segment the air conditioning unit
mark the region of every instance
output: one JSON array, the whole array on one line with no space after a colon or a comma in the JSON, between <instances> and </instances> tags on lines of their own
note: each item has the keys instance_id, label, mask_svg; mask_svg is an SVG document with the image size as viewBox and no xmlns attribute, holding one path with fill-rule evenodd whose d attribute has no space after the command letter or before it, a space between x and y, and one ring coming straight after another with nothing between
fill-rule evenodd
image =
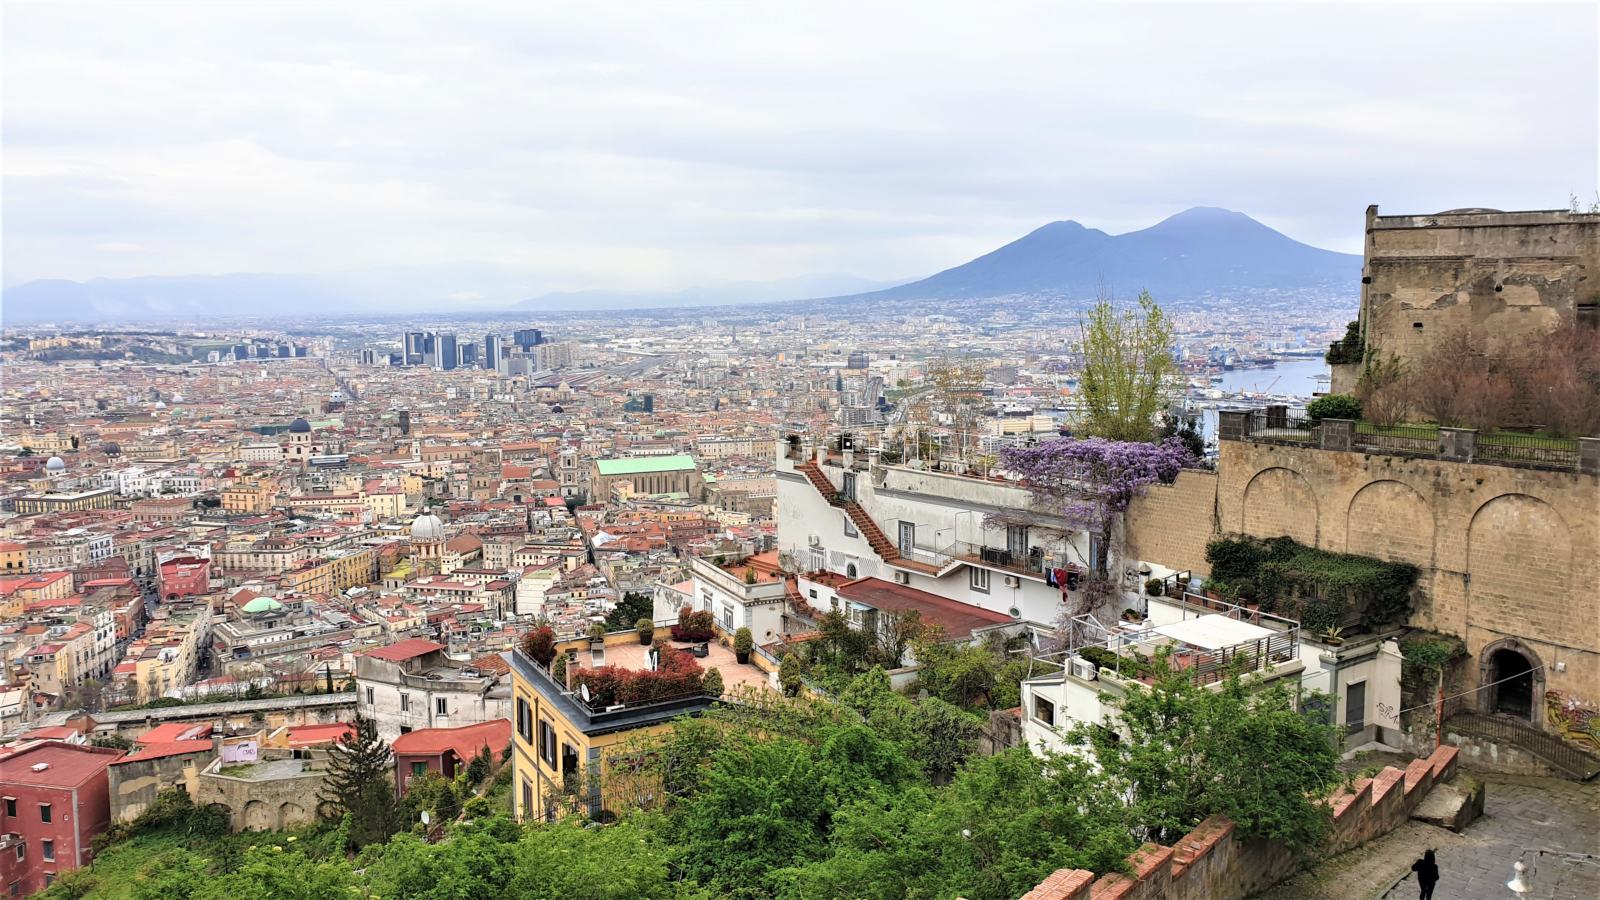
<instances>
[{"instance_id":1,"label":"air conditioning unit","mask_svg":"<svg viewBox=\"0 0 1600 900\"><path fill-rule=\"evenodd\" d=\"M1091 681L1097 680L1097 667L1092 661L1078 657L1072 657L1070 663L1072 675L1081 679Z\"/></svg>"},{"instance_id":2,"label":"air conditioning unit","mask_svg":"<svg viewBox=\"0 0 1600 900\"><path fill-rule=\"evenodd\" d=\"M1012 588L1016 588L1020 587L1021 581L1020 577L1015 575L1006 575L1004 580L1005 586Z\"/></svg>"},{"instance_id":3,"label":"air conditioning unit","mask_svg":"<svg viewBox=\"0 0 1600 900\"><path fill-rule=\"evenodd\" d=\"M894 573L894 579L895 583L903 585L909 585L909 573L897 569Z\"/></svg>"},{"instance_id":4,"label":"air conditioning unit","mask_svg":"<svg viewBox=\"0 0 1600 900\"><path fill-rule=\"evenodd\" d=\"M814 534L810 534L808 537L808 545L813 548L821 546L821 540L820 535Z\"/></svg>"}]
</instances>

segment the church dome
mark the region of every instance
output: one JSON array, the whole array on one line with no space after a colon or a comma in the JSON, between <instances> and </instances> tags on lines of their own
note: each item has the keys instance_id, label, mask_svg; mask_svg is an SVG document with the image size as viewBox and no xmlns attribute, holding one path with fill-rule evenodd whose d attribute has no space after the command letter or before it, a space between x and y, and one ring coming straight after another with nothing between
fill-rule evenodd
<instances>
[{"instance_id":1,"label":"church dome","mask_svg":"<svg viewBox=\"0 0 1600 900\"><path fill-rule=\"evenodd\" d=\"M167 409L167 405L164 401L158 400L155 403L153 408L156 410L162 410Z\"/></svg>"},{"instance_id":2,"label":"church dome","mask_svg":"<svg viewBox=\"0 0 1600 900\"><path fill-rule=\"evenodd\" d=\"M411 526L411 537L413 541L441 541L445 538L444 522L429 510L415 518Z\"/></svg>"},{"instance_id":3,"label":"church dome","mask_svg":"<svg viewBox=\"0 0 1600 900\"><path fill-rule=\"evenodd\" d=\"M60 456L51 456L45 465L45 469L50 472L63 472L66 468L66 463Z\"/></svg>"},{"instance_id":4,"label":"church dome","mask_svg":"<svg viewBox=\"0 0 1600 900\"><path fill-rule=\"evenodd\" d=\"M294 420L290 425L288 429L290 433L308 433L312 430L309 423L305 418L301 417Z\"/></svg>"},{"instance_id":5,"label":"church dome","mask_svg":"<svg viewBox=\"0 0 1600 900\"><path fill-rule=\"evenodd\" d=\"M251 600L242 607L243 611L248 614L254 614L279 611L283 609L283 603L268 597L258 597Z\"/></svg>"}]
</instances>

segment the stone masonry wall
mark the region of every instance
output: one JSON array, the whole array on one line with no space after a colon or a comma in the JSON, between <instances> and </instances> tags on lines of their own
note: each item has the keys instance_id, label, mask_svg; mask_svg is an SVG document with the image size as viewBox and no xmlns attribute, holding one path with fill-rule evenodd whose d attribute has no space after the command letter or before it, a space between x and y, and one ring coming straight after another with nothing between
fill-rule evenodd
<instances>
[{"instance_id":1,"label":"stone masonry wall","mask_svg":"<svg viewBox=\"0 0 1600 900\"><path fill-rule=\"evenodd\" d=\"M1237 836L1233 822L1222 816L1212 816L1199 824L1171 848L1147 843L1128 857L1128 872L1099 876L1085 870L1059 869L1021 899L1028 900L1230 900L1247 897L1293 874L1300 862L1280 844ZM1435 784L1453 778L1458 751L1449 746L1437 748L1429 757L1416 759L1403 770L1390 766L1373 778L1359 781L1329 798L1333 819L1324 851L1334 855L1369 842L1403 824Z\"/></svg>"},{"instance_id":2,"label":"stone masonry wall","mask_svg":"<svg viewBox=\"0 0 1600 900\"><path fill-rule=\"evenodd\" d=\"M1267 537L1286 534L1323 549L1411 563L1423 570L1411 625L1461 636L1471 657L1452 689L1470 690L1484 681L1484 661L1492 650L1509 646L1532 657L1539 696L1548 688L1583 699L1600 700L1600 597L1589 587L1600 582L1600 480L1591 475L1225 440L1216 473L1184 472L1175 485L1152 487L1129 508L1127 531L1130 556L1205 575L1204 544L1219 532ZM1544 704L1535 703L1534 724L1544 725Z\"/></svg>"}]
</instances>

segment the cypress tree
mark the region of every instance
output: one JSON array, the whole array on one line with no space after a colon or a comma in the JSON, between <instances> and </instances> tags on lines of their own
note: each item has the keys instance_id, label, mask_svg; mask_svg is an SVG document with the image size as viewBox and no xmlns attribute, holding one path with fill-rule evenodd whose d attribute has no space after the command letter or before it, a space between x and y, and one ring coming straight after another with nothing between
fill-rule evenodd
<instances>
[{"instance_id":1,"label":"cypress tree","mask_svg":"<svg viewBox=\"0 0 1600 900\"><path fill-rule=\"evenodd\" d=\"M349 815L351 845L356 848L385 840L401 827L399 809L391 779L392 756L389 745L380 739L373 720L358 716L352 732L341 739L329 753L327 773L318 794L319 805L327 816Z\"/></svg>"}]
</instances>

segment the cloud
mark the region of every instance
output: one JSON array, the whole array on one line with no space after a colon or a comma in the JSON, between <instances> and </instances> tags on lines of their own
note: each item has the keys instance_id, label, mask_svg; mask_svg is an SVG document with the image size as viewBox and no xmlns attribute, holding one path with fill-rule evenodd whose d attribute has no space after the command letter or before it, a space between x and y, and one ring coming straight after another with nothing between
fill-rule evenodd
<instances>
[{"instance_id":1,"label":"cloud","mask_svg":"<svg viewBox=\"0 0 1600 900\"><path fill-rule=\"evenodd\" d=\"M1373 201L1396 213L1474 205L1544 209L1595 190L1597 10L1591 6L988 4L811 4L749 6L716 2L594 4L105 4L8 4L3 35L5 279L246 271L309 272L474 260L525 272L534 291L603 288L665 290L706 282L842 271L883 279L920 275L961 262L1052 219L1073 218L1113 232L1138 228L1191 204L1237 207L1310 243L1358 251L1362 209Z\"/></svg>"}]
</instances>

